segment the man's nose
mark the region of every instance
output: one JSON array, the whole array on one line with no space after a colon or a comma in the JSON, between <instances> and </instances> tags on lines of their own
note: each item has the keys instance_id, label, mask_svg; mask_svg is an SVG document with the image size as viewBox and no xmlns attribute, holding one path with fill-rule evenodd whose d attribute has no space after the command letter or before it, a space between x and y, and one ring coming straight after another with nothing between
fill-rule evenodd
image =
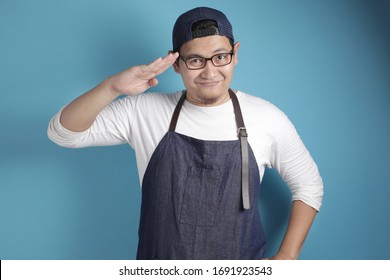
<instances>
[{"instance_id":1,"label":"man's nose","mask_svg":"<svg viewBox=\"0 0 390 280\"><path fill-rule=\"evenodd\" d=\"M206 63L205 67L203 68L202 75L203 73L205 77L212 77L216 76L217 72L217 67L215 66L214 65L211 60L207 60Z\"/></svg>"}]
</instances>

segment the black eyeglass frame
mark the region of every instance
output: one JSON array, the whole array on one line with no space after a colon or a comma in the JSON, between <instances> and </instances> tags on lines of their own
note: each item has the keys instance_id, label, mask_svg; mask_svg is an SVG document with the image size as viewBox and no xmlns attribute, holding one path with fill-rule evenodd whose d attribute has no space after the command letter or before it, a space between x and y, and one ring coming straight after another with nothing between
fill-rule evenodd
<instances>
[{"instance_id":1,"label":"black eyeglass frame","mask_svg":"<svg viewBox=\"0 0 390 280\"><path fill-rule=\"evenodd\" d=\"M186 66L189 70L198 70L202 69L206 67L208 61L210 60L215 67L222 67L230 64L232 61L234 53L233 49L231 52L225 53L220 53L216 54L209 58L193 56L186 58L180 55L179 58L183 60ZM193 59L195 58L204 59L205 61L203 66L202 67L192 68L194 67L189 67L187 63L187 60ZM214 57L220 56L221 55L230 55L230 59L228 63L221 65L216 65L213 60Z\"/></svg>"}]
</instances>

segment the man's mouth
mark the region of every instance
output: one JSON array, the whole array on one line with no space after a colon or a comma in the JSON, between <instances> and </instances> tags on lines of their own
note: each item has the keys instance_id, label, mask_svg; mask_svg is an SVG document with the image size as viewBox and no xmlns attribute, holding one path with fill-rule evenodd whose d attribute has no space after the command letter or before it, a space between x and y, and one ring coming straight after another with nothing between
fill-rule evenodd
<instances>
[{"instance_id":1,"label":"man's mouth","mask_svg":"<svg viewBox=\"0 0 390 280\"><path fill-rule=\"evenodd\" d=\"M203 87L213 87L219 84L220 81L201 81L203 82L198 82L199 85Z\"/></svg>"}]
</instances>

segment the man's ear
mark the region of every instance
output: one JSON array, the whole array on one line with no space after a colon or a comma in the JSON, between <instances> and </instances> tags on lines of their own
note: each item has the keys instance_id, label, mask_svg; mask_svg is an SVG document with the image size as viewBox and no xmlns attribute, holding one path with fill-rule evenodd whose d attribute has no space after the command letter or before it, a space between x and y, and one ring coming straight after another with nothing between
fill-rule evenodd
<instances>
[{"instance_id":1,"label":"man's ear","mask_svg":"<svg viewBox=\"0 0 390 280\"><path fill-rule=\"evenodd\" d=\"M234 50L233 62L235 66L238 62L238 50L240 46L240 42L236 42L234 45L233 52Z\"/></svg>"},{"instance_id":2,"label":"man's ear","mask_svg":"<svg viewBox=\"0 0 390 280\"><path fill-rule=\"evenodd\" d=\"M180 74L179 63L179 58L174 62L173 67L175 72L179 74ZM172 54L175 52L171 51L168 51L168 54Z\"/></svg>"}]
</instances>

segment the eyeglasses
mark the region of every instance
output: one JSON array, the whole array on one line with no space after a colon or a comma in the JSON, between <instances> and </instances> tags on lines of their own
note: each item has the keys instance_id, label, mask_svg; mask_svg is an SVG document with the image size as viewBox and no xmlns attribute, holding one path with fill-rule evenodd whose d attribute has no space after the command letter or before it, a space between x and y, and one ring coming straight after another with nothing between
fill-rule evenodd
<instances>
[{"instance_id":1,"label":"eyeglasses","mask_svg":"<svg viewBox=\"0 0 390 280\"><path fill-rule=\"evenodd\" d=\"M231 63L234 52L232 51L233 52L225 53L220 53L213 56L209 58L199 57L192 57L186 58L180 55L179 57L184 61L188 69L192 70L196 70L203 69L206 65L208 60L210 60L215 67L220 67L225 66Z\"/></svg>"}]
</instances>

